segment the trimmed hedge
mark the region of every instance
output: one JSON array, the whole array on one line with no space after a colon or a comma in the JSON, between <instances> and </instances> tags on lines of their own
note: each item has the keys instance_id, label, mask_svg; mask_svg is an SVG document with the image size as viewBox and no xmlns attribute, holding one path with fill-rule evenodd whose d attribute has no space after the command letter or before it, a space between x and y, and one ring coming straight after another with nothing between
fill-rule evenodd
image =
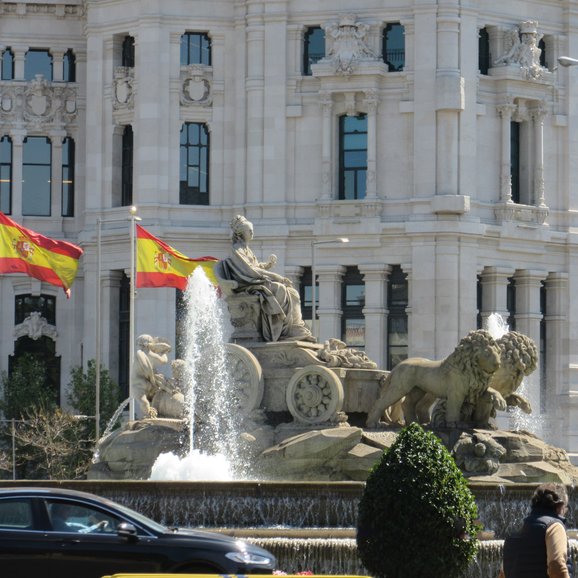
<instances>
[{"instance_id":1,"label":"trimmed hedge","mask_svg":"<svg viewBox=\"0 0 578 578\"><path fill-rule=\"evenodd\" d=\"M402 430L394 444L384 454L369 476L359 506L357 537L358 551L363 565L374 578L456 578L464 573L477 551L477 506L465 479L449 452L434 434L413 423Z\"/></svg>"}]
</instances>

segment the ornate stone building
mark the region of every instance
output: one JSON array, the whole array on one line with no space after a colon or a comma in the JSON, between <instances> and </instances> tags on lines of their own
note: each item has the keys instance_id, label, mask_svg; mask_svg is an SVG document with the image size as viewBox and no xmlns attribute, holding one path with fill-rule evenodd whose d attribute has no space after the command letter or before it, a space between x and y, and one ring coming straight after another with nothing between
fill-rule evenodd
<instances>
[{"instance_id":1,"label":"ornate stone building","mask_svg":"<svg viewBox=\"0 0 578 578\"><path fill-rule=\"evenodd\" d=\"M254 251L278 256L277 270L292 278L301 289L305 318L311 319L312 267L318 276L319 338L337 337L365 351L384 369L406 356L445 357L468 331L482 326L491 313L500 313L512 327L532 337L540 347L540 369L527 387L546 439L578 454L578 300L571 297L578 284L577 248L578 204L578 69L556 67L559 55L578 57L578 1L476 2L469 0L371 0L310 2L305 0L26 0L0 2L0 209L27 228L80 244L85 251L70 301L59 289L23 276L0 277L0 370L25 351L36 350L49 360L51 384L60 390L63 405L70 369L95 358L98 313L101 361L125 387L128 373L131 257L128 208L135 204L142 226L188 256L229 254L229 220L241 212L255 224ZM176 337L179 330L175 289L139 289L134 304L134 332ZM101 277L100 307L96 307L98 270Z\"/></svg>"}]
</instances>

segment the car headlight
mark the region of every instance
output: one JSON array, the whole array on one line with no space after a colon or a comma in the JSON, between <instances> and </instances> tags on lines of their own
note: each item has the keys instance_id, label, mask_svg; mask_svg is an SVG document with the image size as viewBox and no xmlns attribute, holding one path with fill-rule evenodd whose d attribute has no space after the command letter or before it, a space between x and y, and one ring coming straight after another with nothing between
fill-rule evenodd
<instances>
[{"instance_id":1,"label":"car headlight","mask_svg":"<svg viewBox=\"0 0 578 578\"><path fill-rule=\"evenodd\" d=\"M264 566L272 566L274 563L272 557L265 556L244 550L240 550L242 551L229 552L225 555L227 558L237 563Z\"/></svg>"}]
</instances>

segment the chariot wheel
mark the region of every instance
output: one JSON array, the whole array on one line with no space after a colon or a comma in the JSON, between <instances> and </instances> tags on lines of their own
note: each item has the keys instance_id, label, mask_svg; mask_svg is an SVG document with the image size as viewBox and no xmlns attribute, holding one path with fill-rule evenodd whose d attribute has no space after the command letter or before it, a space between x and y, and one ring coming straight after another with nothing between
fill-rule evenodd
<instances>
[{"instance_id":1,"label":"chariot wheel","mask_svg":"<svg viewBox=\"0 0 578 578\"><path fill-rule=\"evenodd\" d=\"M343 408L344 394L342 383L335 373L326 367L314 365L310 365L296 371L289 381L286 392L286 402L289 410L296 421L311 424L315 424L333 421L337 413Z\"/></svg>"},{"instance_id":2,"label":"chariot wheel","mask_svg":"<svg viewBox=\"0 0 578 578\"><path fill-rule=\"evenodd\" d=\"M264 394L264 383L262 369L258 360L249 350L236 344L228 343L226 346L226 357L228 370L232 381L232 385L234 396L237 400L238 408L242 415L246 416L254 410L259 408Z\"/></svg>"}]
</instances>

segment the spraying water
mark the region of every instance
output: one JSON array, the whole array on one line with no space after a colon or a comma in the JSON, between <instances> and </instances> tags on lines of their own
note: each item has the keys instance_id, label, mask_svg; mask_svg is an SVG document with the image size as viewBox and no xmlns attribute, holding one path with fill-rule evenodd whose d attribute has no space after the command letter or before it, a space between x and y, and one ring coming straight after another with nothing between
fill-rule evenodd
<instances>
[{"instance_id":1,"label":"spraying water","mask_svg":"<svg viewBox=\"0 0 578 578\"><path fill-rule=\"evenodd\" d=\"M541 437L542 435L543 424L540 416L535 414L526 414L520 408L516 407L508 410L511 420L510 430L519 431L527 431ZM497 313L492 313L487 319L485 324L487 330L496 341L509 332L509 327L503 316ZM517 392L522 396L530 400L535 413L540 408L539 400L533 399L533 388L529 387L528 376L523 380ZM500 423L500 416L498 416L498 423Z\"/></svg>"},{"instance_id":2,"label":"spraying water","mask_svg":"<svg viewBox=\"0 0 578 578\"><path fill-rule=\"evenodd\" d=\"M197 267L189 279L185 294L186 313L185 330L186 338L184 359L185 363L185 380L188 385L185 393L189 426L188 454L182 458L171 452L159 455L153 467L150 480L233 480L239 468L236 464L239 456L240 424L230 376L227 371L226 344L231 331L224 302L218 298L215 288L209 281L201 267Z\"/></svg>"}]
</instances>

